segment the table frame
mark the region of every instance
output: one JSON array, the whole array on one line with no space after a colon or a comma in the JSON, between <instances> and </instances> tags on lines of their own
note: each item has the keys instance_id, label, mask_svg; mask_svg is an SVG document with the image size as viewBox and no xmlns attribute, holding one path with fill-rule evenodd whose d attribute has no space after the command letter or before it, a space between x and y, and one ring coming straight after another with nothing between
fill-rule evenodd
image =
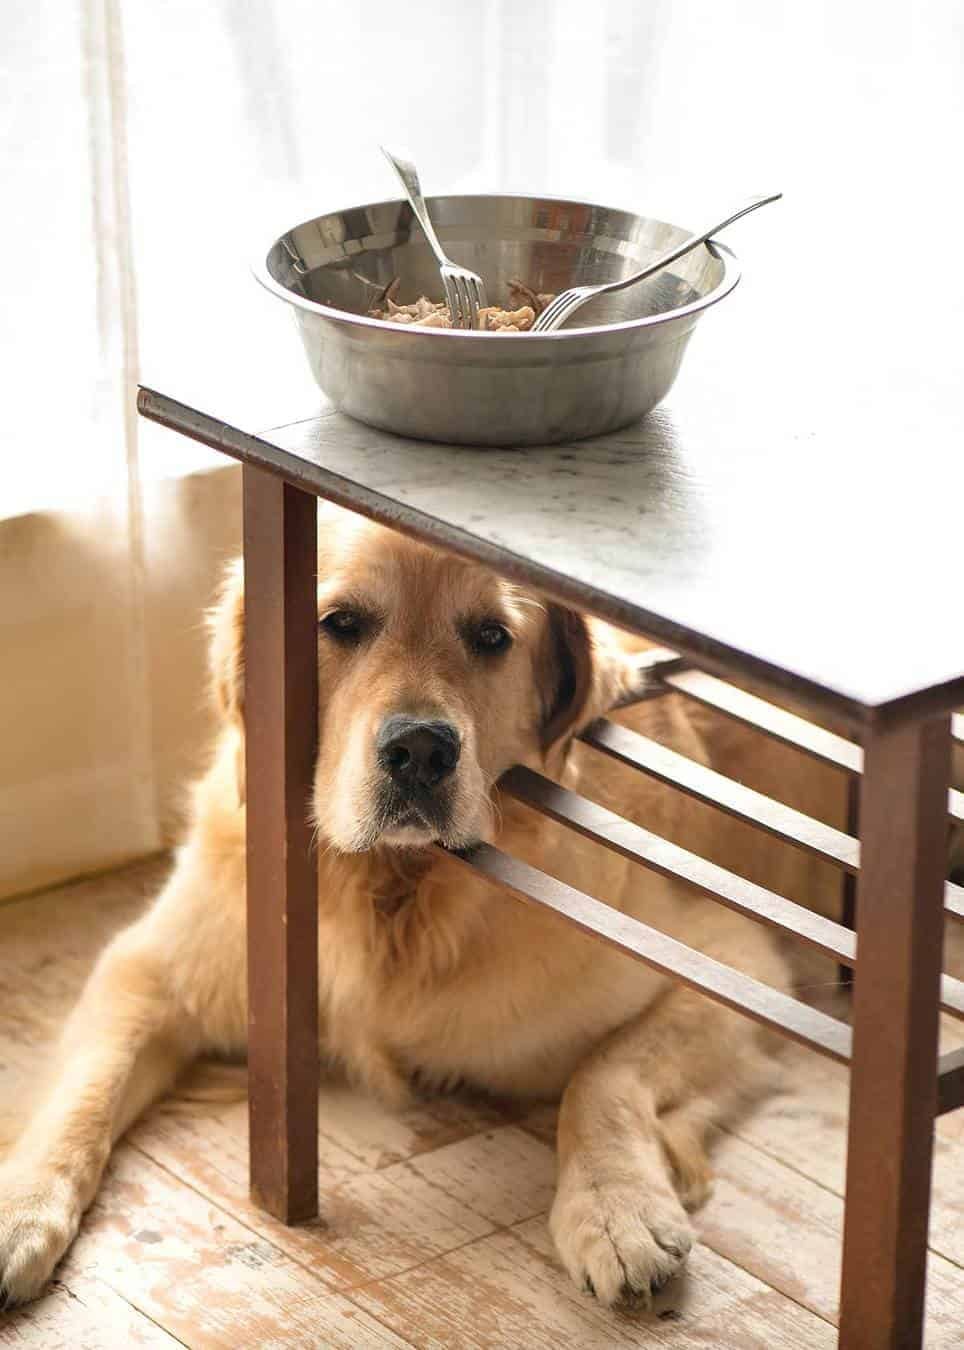
<instances>
[{"instance_id":1,"label":"table frame","mask_svg":"<svg viewBox=\"0 0 964 1350\"><path fill-rule=\"evenodd\" d=\"M839 768L853 780L849 828L856 826L859 783L860 839L810 819L603 718L582 735L588 745L839 866L844 899L856 889L857 934L660 839L525 768L513 769L501 782L506 791L582 834L833 956L848 970L857 966L852 1027L767 987L485 844L460 859L525 901L544 904L591 934L704 993L852 1067L839 1342L842 1347L910 1347L922 1343L934 1115L964 1105L964 1051L938 1057L938 1008L964 1017L964 984L941 974L944 915L964 920L964 890L944 881L948 817L964 820L964 796L949 790L952 716L929 699L909 701L901 718L855 726L859 745L687 664L671 651L651 652L655 692L675 690ZM244 526L251 1185L256 1202L286 1223L317 1215L318 1008L316 867L308 822L315 744L317 721L316 620L316 493L275 465L160 414L148 391L141 391L141 412L244 460ZM369 494L361 486L354 501L340 479L336 501L373 516ZM446 541L406 524L407 532L443 548ZM503 569L520 580L518 557Z\"/></svg>"}]
</instances>

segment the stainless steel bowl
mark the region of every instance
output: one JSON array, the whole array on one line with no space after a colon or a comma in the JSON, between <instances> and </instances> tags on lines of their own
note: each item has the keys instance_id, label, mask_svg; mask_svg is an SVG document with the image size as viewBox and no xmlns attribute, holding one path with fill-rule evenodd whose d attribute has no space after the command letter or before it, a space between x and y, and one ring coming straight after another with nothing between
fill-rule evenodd
<instances>
[{"instance_id":1,"label":"stainless steel bowl","mask_svg":"<svg viewBox=\"0 0 964 1350\"><path fill-rule=\"evenodd\" d=\"M334 405L365 423L410 437L450 443L501 446L543 444L578 439L622 428L653 409L672 387L687 343L701 312L733 290L740 276L734 255L720 245L702 246L649 281L591 302L563 329L547 334L500 334L400 326L366 317L381 290L398 274L401 298L442 297L437 267L406 202L387 201L327 214L292 228L274 244L255 274L269 290L292 305L314 376ZM517 276L538 292L558 292L569 286L624 277L690 233L676 225L591 203L515 196L448 196L427 199L443 247L457 261L481 274L492 304L506 298L506 281Z\"/></svg>"}]
</instances>

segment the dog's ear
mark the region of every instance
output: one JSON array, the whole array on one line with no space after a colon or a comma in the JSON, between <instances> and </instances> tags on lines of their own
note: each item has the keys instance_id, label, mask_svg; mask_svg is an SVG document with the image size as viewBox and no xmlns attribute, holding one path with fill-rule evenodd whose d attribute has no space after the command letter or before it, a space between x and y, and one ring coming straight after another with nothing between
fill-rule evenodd
<instances>
[{"instance_id":1,"label":"dog's ear","mask_svg":"<svg viewBox=\"0 0 964 1350\"><path fill-rule=\"evenodd\" d=\"M593 680L593 644L587 621L582 614L551 602L546 605L546 626L538 657L537 680L542 702L541 740L545 751L575 733L583 724L585 711L591 699Z\"/></svg>"},{"instance_id":2,"label":"dog's ear","mask_svg":"<svg viewBox=\"0 0 964 1350\"><path fill-rule=\"evenodd\" d=\"M539 659L538 679L543 701L542 743L545 751L562 741L569 740L595 718L641 697L649 679L648 672L640 667L639 657L621 647L614 630L579 613L550 602L546 605L547 625Z\"/></svg>"},{"instance_id":3,"label":"dog's ear","mask_svg":"<svg viewBox=\"0 0 964 1350\"><path fill-rule=\"evenodd\" d=\"M245 802L244 764L244 599L242 562L238 560L227 569L216 603L208 613L208 624L210 636L209 661L213 699L223 721L234 726L239 734L236 752L236 770L239 804Z\"/></svg>"}]
</instances>

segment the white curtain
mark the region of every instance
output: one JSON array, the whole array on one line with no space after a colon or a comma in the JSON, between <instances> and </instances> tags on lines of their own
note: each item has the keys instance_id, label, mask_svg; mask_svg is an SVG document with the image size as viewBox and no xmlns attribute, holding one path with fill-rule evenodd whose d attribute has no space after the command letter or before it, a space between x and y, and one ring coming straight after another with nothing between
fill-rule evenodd
<instances>
[{"instance_id":1,"label":"white curtain","mask_svg":"<svg viewBox=\"0 0 964 1350\"><path fill-rule=\"evenodd\" d=\"M107 9L39 0L35 5L6 7L3 16L3 251L8 273L0 348L10 384L4 395L5 470L0 508L0 699L0 894L21 890L157 848L160 838L153 767L144 616L145 552L136 441L127 393L136 372L136 333L124 171L123 86Z\"/></svg>"},{"instance_id":2,"label":"white curtain","mask_svg":"<svg viewBox=\"0 0 964 1350\"><path fill-rule=\"evenodd\" d=\"M138 315L129 175L128 86L118 5L108 0L38 0L31 6L5 6L2 15L2 247L6 261L0 344L3 372L3 468L0 483L0 899L158 849L176 831L182 778L193 769L207 733L200 613L223 557L237 549L239 518L237 471L221 468L202 474L202 457L181 451L169 466L158 456L145 478L132 394L138 374Z\"/></svg>"}]
</instances>

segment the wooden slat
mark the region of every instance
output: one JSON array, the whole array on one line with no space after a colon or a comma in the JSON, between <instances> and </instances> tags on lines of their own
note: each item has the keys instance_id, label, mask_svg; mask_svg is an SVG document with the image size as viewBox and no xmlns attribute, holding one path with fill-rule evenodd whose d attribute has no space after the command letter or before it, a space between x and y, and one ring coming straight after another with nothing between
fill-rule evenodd
<instances>
[{"instance_id":1,"label":"wooden slat","mask_svg":"<svg viewBox=\"0 0 964 1350\"><path fill-rule=\"evenodd\" d=\"M802 718L735 687L720 679L695 670L682 670L661 676L665 684L703 704L738 720L806 753L823 762L852 773L863 773L863 752L861 747ZM948 793L948 815L957 822L964 822L964 793L951 788ZM961 725L962 719L957 717L957 726Z\"/></svg>"},{"instance_id":2,"label":"wooden slat","mask_svg":"<svg viewBox=\"0 0 964 1350\"><path fill-rule=\"evenodd\" d=\"M960 921L964 919L964 887L952 882L946 882L944 890L944 906L946 914Z\"/></svg>"},{"instance_id":3,"label":"wooden slat","mask_svg":"<svg viewBox=\"0 0 964 1350\"><path fill-rule=\"evenodd\" d=\"M957 1109L964 1105L964 1047L960 1047L941 1056L938 1067L938 1115Z\"/></svg>"},{"instance_id":4,"label":"wooden slat","mask_svg":"<svg viewBox=\"0 0 964 1350\"><path fill-rule=\"evenodd\" d=\"M952 725L952 738L960 742L964 742L964 714L954 714L951 719Z\"/></svg>"},{"instance_id":5,"label":"wooden slat","mask_svg":"<svg viewBox=\"0 0 964 1350\"><path fill-rule=\"evenodd\" d=\"M676 691L801 750L824 762L854 773L862 773L863 755L860 746L807 720L733 686L725 681L697 670L690 669L666 674L663 681Z\"/></svg>"},{"instance_id":6,"label":"wooden slat","mask_svg":"<svg viewBox=\"0 0 964 1350\"><path fill-rule=\"evenodd\" d=\"M940 993L940 1001L942 1010L964 1020L964 982L945 974L941 976Z\"/></svg>"},{"instance_id":7,"label":"wooden slat","mask_svg":"<svg viewBox=\"0 0 964 1350\"><path fill-rule=\"evenodd\" d=\"M758 826L776 836L854 873L859 868L859 841L847 834L767 797L630 729L600 717L587 728L579 738L592 747L662 782L720 809L737 818Z\"/></svg>"},{"instance_id":8,"label":"wooden slat","mask_svg":"<svg viewBox=\"0 0 964 1350\"><path fill-rule=\"evenodd\" d=\"M863 772L863 752L860 746L712 676L696 670L676 670L654 671L666 686L842 770L859 775ZM860 851L856 840L851 841L852 854L844 842L851 837L815 822L806 825L808 818L745 788L741 793L721 793L719 800L708 794L702 798L849 870L855 872ZM964 922L964 887L948 882L945 887L945 911L953 919ZM948 813L953 822L964 822L964 793L952 788L948 791ZM957 714L951 719L955 737L964 738L964 716ZM711 779L701 780L710 793L716 788ZM675 785L698 796L703 795L680 782ZM741 806L756 814L741 814ZM597 748L614 753L601 743Z\"/></svg>"},{"instance_id":9,"label":"wooden slat","mask_svg":"<svg viewBox=\"0 0 964 1350\"><path fill-rule=\"evenodd\" d=\"M524 767L516 766L500 779L500 790L627 858L673 880L680 881L746 915L759 920L809 944L831 957L851 965L856 961L856 934L835 922L743 878L691 852Z\"/></svg>"},{"instance_id":10,"label":"wooden slat","mask_svg":"<svg viewBox=\"0 0 964 1350\"><path fill-rule=\"evenodd\" d=\"M670 786L741 819L854 874L859 870L860 841L850 835L780 803L629 729L601 717L589 725L579 738L587 745ZM948 882L945 887L945 909L950 917L964 922L964 887Z\"/></svg>"},{"instance_id":11,"label":"wooden slat","mask_svg":"<svg viewBox=\"0 0 964 1350\"><path fill-rule=\"evenodd\" d=\"M588 933L706 995L838 1061L849 1062L851 1035L848 1026L703 954L637 920L561 882L485 843L464 854L450 854L457 862L485 876L523 900L541 904Z\"/></svg>"},{"instance_id":12,"label":"wooden slat","mask_svg":"<svg viewBox=\"0 0 964 1350\"><path fill-rule=\"evenodd\" d=\"M851 968L857 963L855 934L850 929L743 878L623 818L583 796L561 786L523 766L516 766L500 779L500 787L504 792L636 863L691 886L706 895L810 945ZM964 1019L964 983L945 975L941 984L941 1000L944 1011Z\"/></svg>"}]
</instances>

